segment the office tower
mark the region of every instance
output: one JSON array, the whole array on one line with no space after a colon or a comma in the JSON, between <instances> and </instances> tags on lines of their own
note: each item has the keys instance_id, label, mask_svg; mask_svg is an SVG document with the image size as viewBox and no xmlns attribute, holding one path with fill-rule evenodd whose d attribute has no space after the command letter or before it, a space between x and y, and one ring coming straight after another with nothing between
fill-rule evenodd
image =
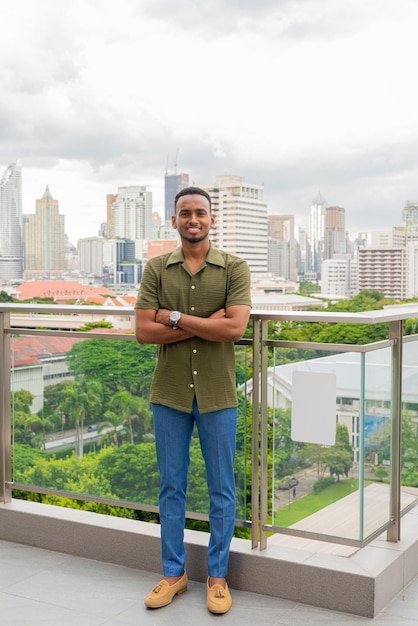
<instances>
[{"instance_id":1,"label":"office tower","mask_svg":"<svg viewBox=\"0 0 418 626\"><path fill-rule=\"evenodd\" d=\"M147 186L126 186L118 188L118 194L112 202L108 195L107 201L111 216L110 222L111 226L107 234L107 238L118 238L132 240L142 240L152 238L153 223L152 214L152 192L147 190Z\"/></svg>"},{"instance_id":2,"label":"office tower","mask_svg":"<svg viewBox=\"0 0 418 626\"><path fill-rule=\"evenodd\" d=\"M345 227L345 209L337 206L325 207L324 238L324 244L323 259L332 259L336 255L347 254L347 237Z\"/></svg>"},{"instance_id":3,"label":"office tower","mask_svg":"<svg viewBox=\"0 0 418 626\"><path fill-rule=\"evenodd\" d=\"M307 264L306 260L310 255L310 248L305 227L299 226L298 230L298 234L296 252L296 258L298 273L304 275L307 270Z\"/></svg>"},{"instance_id":4,"label":"office tower","mask_svg":"<svg viewBox=\"0 0 418 626\"><path fill-rule=\"evenodd\" d=\"M169 175L166 172L164 180L164 208L165 206L164 215L165 221L171 221L171 217L174 213L174 203L177 193L183 189L189 186L189 174L186 173Z\"/></svg>"},{"instance_id":5,"label":"office tower","mask_svg":"<svg viewBox=\"0 0 418 626\"><path fill-rule=\"evenodd\" d=\"M372 231L371 234L370 247L373 248L387 249L388 248L403 248L406 243L406 231L404 227L393 227L390 229Z\"/></svg>"},{"instance_id":6,"label":"office tower","mask_svg":"<svg viewBox=\"0 0 418 626\"><path fill-rule=\"evenodd\" d=\"M324 260L321 269L321 294L329 296L338 296L342 298L352 298L351 274L351 260L350 255L338 255L333 258Z\"/></svg>"},{"instance_id":7,"label":"office tower","mask_svg":"<svg viewBox=\"0 0 418 626\"><path fill-rule=\"evenodd\" d=\"M104 238L96 236L94 237L89 237L78 240L78 245L80 269L80 273L83 275L87 275L93 279L99 279L101 282L103 275L103 246Z\"/></svg>"},{"instance_id":8,"label":"office tower","mask_svg":"<svg viewBox=\"0 0 418 626\"><path fill-rule=\"evenodd\" d=\"M267 223L267 203L263 201L263 187L259 185L247 184L241 176L217 176L214 186L204 187L211 197L213 210L216 220L211 233L211 238L215 246L243 258L248 262L251 272L267 272L267 248L268 244Z\"/></svg>"},{"instance_id":9,"label":"office tower","mask_svg":"<svg viewBox=\"0 0 418 626\"><path fill-rule=\"evenodd\" d=\"M405 247L400 248L358 248L358 292L365 290L369 290L380 291L387 298L401 299L406 296Z\"/></svg>"},{"instance_id":10,"label":"office tower","mask_svg":"<svg viewBox=\"0 0 418 626\"><path fill-rule=\"evenodd\" d=\"M66 270L65 255L66 240L65 235L65 216L59 214L59 201L53 198L47 186L41 199L36 200L35 214L26 215L24 231L25 251L25 278L28 279L43 276L48 277L59 276Z\"/></svg>"},{"instance_id":11,"label":"office tower","mask_svg":"<svg viewBox=\"0 0 418 626\"><path fill-rule=\"evenodd\" d=\"M273 261L270 263L270 253L277 257L279 250L287 255L287 260L283 259L282 266L287 268L285 273L278 274L291 281L297 281L297 271L295 247L296 245L294 231L294 215L278 215L274 214L267 217L268 225L269 247L269 266L268 271L274 272L273 265ZM285 243L286 247L282 245L276 246L273 242L275 241Z\"/></svg>"},{"instance_id":12,"label":"office tower","mask_svg":"<svg viewBox=\"0 0 418 626\"><path fill-rule=\"evenodd\" d=\"M105 239L103 242L103 280L108 283L115 284L137 284L140 279L141 264L135 262L136 255L135 246L135 241L131 240L113 239Z\"/></svg>"},{"instance_id":13,"label":"office tower","mask_svg":"<svg viewBox=\"0 0 418 626\"><path fill-rule=\"evenodd\" d=\"M8 166L0 181L0 279L7 280L21 279L23 271L23 234L21 171L21 163L19 159L15 163Z\"/></svg>"},{"instance_id":14,"label":"office tower","mask_svg":"<svg viewBox=\"0 0 418 626\"><path fill-rule=\"evenodd\" d=\"M324 245L325 213L326 201L319 192L312 202L308 216L308 228L307 233L310 249L310 253L306 258L306 271L315 272L320 278L321 263L323 259Z\"/></svg>"}]
</instances>

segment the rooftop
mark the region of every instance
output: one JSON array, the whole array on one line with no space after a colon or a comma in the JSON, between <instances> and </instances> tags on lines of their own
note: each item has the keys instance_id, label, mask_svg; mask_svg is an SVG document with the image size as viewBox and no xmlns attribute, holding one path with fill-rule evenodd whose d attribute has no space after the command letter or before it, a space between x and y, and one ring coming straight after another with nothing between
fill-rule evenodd
<instances>
[{"instance_id":1,"label":"rooftop","mask_svg":"<svg viewBox=\"0 0 418 626\"><path fill-rule=\"evenodd\" d=\"M175 597L171 605L157 610L146 609L143 603L144 597L158 580L158 576L154 573L5 541L0 541L0 587L1 623L5 626L28 624L32 626L51 624L55 626L75 625L82 626L121 626L125 625L148 626L213 624L216 619L222 619L222 626L280 626L299 626L307 623L333 626L362 624L408 626L418 625L418 577L387 607L374 619L341 613L296 602L232 589L233 605L229 613L218 618L207 611L205 603L205 584L190 580L187 594Z\"/></svg>"}]
</instances>

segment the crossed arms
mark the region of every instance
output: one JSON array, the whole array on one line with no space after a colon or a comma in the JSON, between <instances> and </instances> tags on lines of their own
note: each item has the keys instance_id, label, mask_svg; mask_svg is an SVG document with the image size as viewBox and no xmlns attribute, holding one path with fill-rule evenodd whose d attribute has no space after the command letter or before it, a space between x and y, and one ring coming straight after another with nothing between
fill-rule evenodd
<instances>
[{"instance_id":1,"label":"crossed arms","mask_svg":"<svg viewBox=\"0 0 418 626\"><path fill-rule=\"evenodd\" d=\"M220 342L237 342L244 334L250 314L250 305L236 305L223 309L219 309L206 318L190 315L183 313L177 329L171 326L169 317L172 310L161 309L157 311L148 309L135 309L135 327L136 337L139 343L167 344L185 340L195 336L211 341Z\"/></svg>"}]
</instances>

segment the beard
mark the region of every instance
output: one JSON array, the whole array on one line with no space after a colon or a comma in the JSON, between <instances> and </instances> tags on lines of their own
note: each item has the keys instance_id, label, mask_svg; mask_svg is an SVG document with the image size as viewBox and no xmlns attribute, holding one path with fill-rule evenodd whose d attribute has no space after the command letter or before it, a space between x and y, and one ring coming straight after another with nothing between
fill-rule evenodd
<instances>
[{"instance_id":1,"label":"beard","mask_svg":"<svg viewBox=\"0 0 418 626\"><path fill-rule=\"evenodd\" d=\"M181 239L187 241L187 242L192 244L197 243L199 243L203 241L209 236L209 232L203 233L196 235L188 235L186 230L185 234L184 232L180 234Z\"/></svg>"}]
</instances>

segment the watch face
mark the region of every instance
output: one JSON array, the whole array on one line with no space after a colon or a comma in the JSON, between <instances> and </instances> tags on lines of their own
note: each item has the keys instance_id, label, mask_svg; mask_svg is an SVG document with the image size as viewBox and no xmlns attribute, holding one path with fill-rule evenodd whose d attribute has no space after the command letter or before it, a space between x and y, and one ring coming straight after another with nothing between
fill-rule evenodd
<instances>
[{"instance_id":1,"label":"watch face","mask_svg":"<svg viewBox=\"0 0 418 626\"><path fill-rule=\"evenodd\" d=\"M181 312L177 311L173 311L170 315L170 321L172 325L176 325L180 319L181 317Z\"/></svg>"}]
</instances>

